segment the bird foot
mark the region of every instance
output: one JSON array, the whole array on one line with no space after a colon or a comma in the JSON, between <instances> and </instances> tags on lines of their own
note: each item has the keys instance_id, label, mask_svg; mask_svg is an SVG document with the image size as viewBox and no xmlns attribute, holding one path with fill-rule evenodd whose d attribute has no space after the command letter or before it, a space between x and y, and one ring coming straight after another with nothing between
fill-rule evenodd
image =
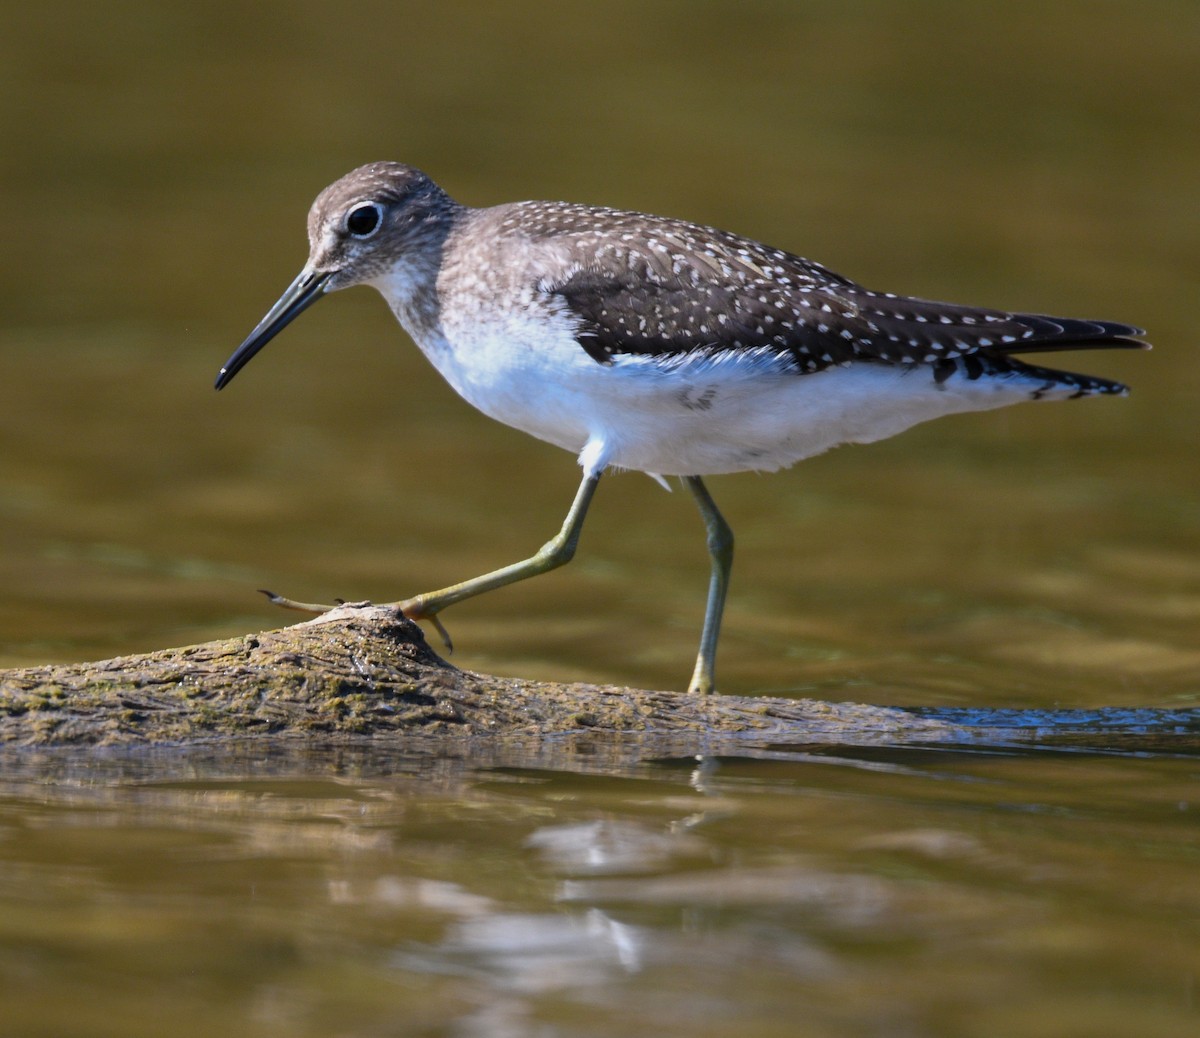
<instances>
[{"instance_id":1,"label":"bird foot","mask_svg":"<svg viewBox=\"0 0 1200 1038\"><path fill-rule=\"evenodd\" d=\"M266 589L259 589L259 593L263 594L274 605L287 609L319 615L345 604L344 599L336 599L334 604L322 604L302 602L284 597Z\"/></svg>"},{"instance_id":2,"label":"bird foot","mask_svg":"<svg viewBox=\"0 0 1200 1038\"><path fill-rule=\"evenodd\" d=\"M432 625L439 635L448 654L453 654L454 650L453 642L447 630L435 612L427 611L429 605L424 600L426 596L418 596L407 600L391 604L401 615L413 621L426 620Z\"/></svg>"},{"instance_id":3,"label":"bird foot","mask_svg":"<svg viewBox=\"0 0 1200 1038\"><path fill-rule=\"evenodd\" d=\"M388 607L395 609L398 613L412 620L428 620L436 630L448 653L453 653L454 649L452 640L447 630L436 614L424 612L418 599L411 599L403 602L389 603ZM265 589L258 589L274 606L315 615L320 615L347 604L344 599L335 599L335 604L310 603L294 600ZM350 604L367 607L373 604L369 601Z\"/></svg>"}]
</instances>

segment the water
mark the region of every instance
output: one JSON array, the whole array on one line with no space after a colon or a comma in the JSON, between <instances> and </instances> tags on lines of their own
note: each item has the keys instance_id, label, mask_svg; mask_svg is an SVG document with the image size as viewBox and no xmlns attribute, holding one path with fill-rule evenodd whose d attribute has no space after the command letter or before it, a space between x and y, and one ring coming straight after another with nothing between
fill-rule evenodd
<instances>
[{"instance_id":1,"label":"water","mask_svg":"<svg viewBox=\"0 0 1200 1038\"><path fill-rule=\"evenodd\" d=\"M644 759L600 745L505 756L504 751L419 755L391 750L286 753L177 752L124 759L39 759L8 773L0 814L0 987L10 1035L159 1034L166 1018L176 1034L681 1035L1183 1035L1195 1033L1197 957L1196 757L934 749L785 751L745 757Z\"/></svg>"},{"instance_id":2,"label":"water","mask_svg":"<svg viewBox=\"0 0 1200 1038\"><path fill-rule=\"evenodd\" d=\"M882 290L1146 324L1157 349L1148 355L1071 355L1067 363L1133 384L1132 398L1024 408L944 420L872 447L843 449L779 475L710 481L739 541L718 677L726 689L954 710L1008 708L1031 724L1057 710L1195 708L1200 687L1200 505L1193 426L1200 379L1193 329L1200 247L1197 7L1163 0L1143 5L597 4L575 10L528 4L445 11L400 5L6 5L0 12L0 184L7 200L0 266L0 666L89 659L243 633L283 622L253 594L261 586L300 598L401 598L527 555L558 527L578 480L572 458L476 416L444 387L367 290L337 296L308 313L218 397L214 373L304 261L303 217L315 191L359 162L394 157L422 166L465 202L561 196L689 216L795 249ZM469 758L409 751L175 751L130 757L3 755L0 782L0 1033L104 1035L179 1034L437 1034L1192 1035L1197 1027L1195 745L1175 734L1131 743L1104 732L1085 746L744 750L704 764L629 747L473 749ZM602 485L576 561L565 570L447 611L461 666L504 674L680 688L691 669L708 576L701 525L687 497L626 474Z\"/></svg>"}]
</instances>

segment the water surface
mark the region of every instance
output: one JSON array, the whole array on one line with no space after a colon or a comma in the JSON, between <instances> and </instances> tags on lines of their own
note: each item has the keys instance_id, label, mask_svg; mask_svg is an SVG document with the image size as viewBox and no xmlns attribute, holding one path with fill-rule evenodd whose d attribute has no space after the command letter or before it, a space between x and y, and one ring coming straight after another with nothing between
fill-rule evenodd
<instances>
[{"instance_id":1,"label":"water surface","mask_svg":"<svg viewBox=\"0 0 1200 1038\"><path fill-rule=\"evenodd\" d=\"M175 1034L735 1035L1184 1035L1196 1032L1197 916L1196 756L931 748L765 752L703 759L642 757L610 746L585 744L512 752L315 751L270 755L194 751L121 758L32 758L8 770L0 803L0 990L10 1035L155 1034L168 1019Z\"/></svg>"},{"instance_id":2,"label":"water surface","mask_svg":"<svg viewBox=\"0 0 1200 1038\"><path fill-rule=\"evenodd\" d=\"M256 631L282 622L253 592L260 586L305 599L407 597L529 554L558 528L578 478L572 458L477 416L446 388L366 289L329 299L295 324L218 397L212 377L304 261L303 215L317 190L358 163L389 157L421 165L464 202L560 197L659 211L724 226L816 258L878 290L1145 324L1153 354L1068 356L1067 364L1132 383L1134 396L948 418L882 444L833 452L782 474L711 480L739 544L718 676L726 690L992 712L1026 729L1065 709L1092 729L1081 745L755 749L703 761L618 747L419 753L413 749L5 755L0 771L0 1030L19 1035L270 1035L1194 1035L1197 1023L1196 747L1174 730L1132 743L1108 730L1100 708L1193 710L1200 692L1200 495L1196 475L1200 135L1195 134L1200 10L1195 4L681 4L329 5L6 4L0 10L0 187L6 202L0 268L0 666L95 658ZM460 665L506 674L680 688L690 673L708 576L701 524L687 496L625 474L602 485L576 561L565 570L447 611Z\"/></svg>"}]
</instances>

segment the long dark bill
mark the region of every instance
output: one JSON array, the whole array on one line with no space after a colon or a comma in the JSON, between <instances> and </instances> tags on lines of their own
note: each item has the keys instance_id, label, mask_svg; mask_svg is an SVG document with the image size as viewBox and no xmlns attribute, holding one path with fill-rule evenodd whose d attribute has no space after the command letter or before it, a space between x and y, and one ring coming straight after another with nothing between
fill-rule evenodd
<instances>
[{"instance_id":1,"label":"long dark bill","mask_svg":"<svg viewBox=\"0 0 1200 1038\"><path fill-rule=\"evenodd\" d=\"M253 356L296 317L322 297L332 272L314 273L302 272L293 282L240 346L234 352L221 369L215 381L215 388L220 391L251 360Z\"/></svg>"}]
</instances>

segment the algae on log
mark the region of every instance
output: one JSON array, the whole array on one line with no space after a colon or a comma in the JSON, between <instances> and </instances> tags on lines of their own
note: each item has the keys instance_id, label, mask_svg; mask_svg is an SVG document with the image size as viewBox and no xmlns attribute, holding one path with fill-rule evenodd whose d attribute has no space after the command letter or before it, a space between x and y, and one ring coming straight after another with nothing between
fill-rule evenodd
<instances>
[{"instance_id":1,"label":"algae on log","mask_svg":"<svg viewBox=\"0 0 1200 1038\"><path fill-rule=\"evenodd\" d=\"M899 710L811 701L717 695L705 697L584 684L564 684L500 678L459 670L441 659L427 645L418 626L383 606L349 605L298 625L255 635L91 663L0 671L0 744L31 746L216 741L250 737L329 739L419 733L441 738L492 735L528 736L609 732L717 737L756 734L773 740L845 741L849 731L883 737L946 739L948 726Z\"/></svg>"}]
</instances>

